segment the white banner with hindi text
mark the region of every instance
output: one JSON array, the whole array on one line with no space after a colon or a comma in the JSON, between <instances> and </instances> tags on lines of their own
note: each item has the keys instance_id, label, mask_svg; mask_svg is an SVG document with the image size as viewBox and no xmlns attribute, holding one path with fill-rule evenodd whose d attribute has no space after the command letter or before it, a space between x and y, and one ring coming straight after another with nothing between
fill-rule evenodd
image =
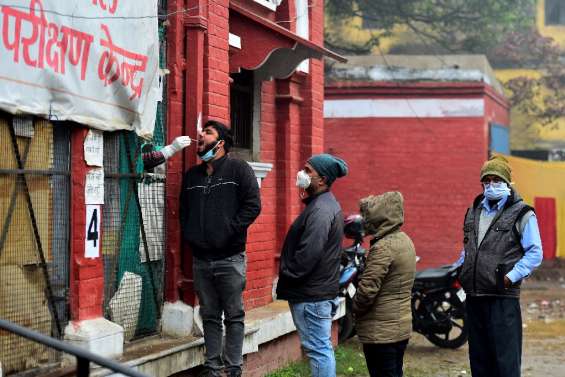
<instances>
[{"instance_id":1,"label":"white banner with hindi text","mask_svg":"<svg viewBox=\"0 0 565 377\"><path fill-rule=\"evenodd\" d=\"M2 0L0 4L0 109L16 114L29 113L55 120L70 120L102 130L135 130L140 137L152 138L159 94L159 48L157 0Z\"/></svg>"}]
</instances>

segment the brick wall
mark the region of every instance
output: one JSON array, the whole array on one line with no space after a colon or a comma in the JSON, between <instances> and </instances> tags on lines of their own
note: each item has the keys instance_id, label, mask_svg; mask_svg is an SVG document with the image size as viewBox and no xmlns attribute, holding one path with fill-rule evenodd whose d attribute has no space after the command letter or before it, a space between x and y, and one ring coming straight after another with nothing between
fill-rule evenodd
<instances>
[{"instance_id":1,"label":"brick wall","mask_svg":"<svg viewBox=\"0 0 565 377\"><path fill-rule=\"evenodd\" d=\"M273 281L278 273L278 256L283 239L290 224L303 208L295 184L295 175L310 154L322 152L323 146L323 63L313 60L308 74L296 74L285 80L263 81L261 87L260 162L273 163L273 169L263 181L261 189L262 207L261 215L250 228L247 247L248 262L247 285L244 297L247 310L271 302ZM171 139L180 134L189 134L193 131L200 95L203 120L214 119L229 123L229 92L230 54L228 42L229 24L229 0L221 0L210 3L199 0L188 0L187 5L196 9L188 13L184 20L180 17L173 20L169 29L168 64L171 70L169 92L168 133ZM173 158L168 162L167 181L167 238L167 300L173 301L177 298L178 282L184 277L180 285L183 299L192 304L191 267L190 258L180 258L180 231L176 222L181 173L197 162L194 147L185 149L183 161ZM323 7L313 7L311 11L310 33L313 41L321 44L323 39ZM280 4L281 15L287 15L294 6L293 1ZM168 11L174 12L182 9L182 2L171 0ZM286 22L280 24L293 30L295 26ZM203 61L201 72L194 68ZM240 4L259 9L256 4ZM198 44L198 36L202 36L202 44ZM272 32L265 28L265 33Z\"/></svg>"},{"instance_id":2,"label":"brick wall","mask_svg":"<svg viewBox=\"0 0 565 377\"><path fill-rule=\"evenodd\" d=\"M350 175L335 182L333 190L346 213L358 212L358 201L365 196L392 190L402 191L405 201L405 230L415 243L417 254L422 257L419 268L439 265L455 261L461 249L461 233L463 218L467 207L479 190L478 173L487 153L487 143L485 122L483 118L397 118L393 119L373 118L369 119L326 119L325 128L326 135L325 144L327 150L345 159L350 166Z\"/></svg>"},{"instance_id":3,"label":"brick wall","mask_svg":"<svg viewBox=\"0 0 565 377\"><path fill-rule=\"evenodd\" d=\"M273 169L261 184L262 214L250 228L247 248L248 254L247 287L244 297L247 310L272 302L272 282L278 274L278 255L289 226L303 208L295 184L296 172L300 170L308 156L323 151L323 63L318 60L310 60L310 74L297 73L285 80L268 81L262 82L261 125L260 135L261 151L261 162L273 163ZM310 35L314 42L323 43L323 7L315 7L311 9Z\"/></svg>"}]
</instances>

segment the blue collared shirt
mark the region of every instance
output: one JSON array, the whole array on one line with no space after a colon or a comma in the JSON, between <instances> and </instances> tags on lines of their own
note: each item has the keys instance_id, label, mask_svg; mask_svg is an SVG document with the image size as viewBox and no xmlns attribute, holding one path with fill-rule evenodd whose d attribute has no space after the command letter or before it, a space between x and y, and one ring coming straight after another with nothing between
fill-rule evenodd
<instances>
[{"instance_id":1,"label":"blue collared shirt","mask_svg":"<svg viewBox=\"0 0 565 377\"><path fill-rule=\"evenodd\" d=\"M528 276L541 264L543 257L542 245L536 215L532 214L527 221L523 230L520 241L524 251L524 255L515 265L511 271L505 275L514 283ZM498 201L495 207L491 208L486 197L481 203L484 211L489 215L503 208L508 198L508 196ZM465 256L465 250L463 249L455 265L457 267L463 264Z\"/></svg>"}]
</instances>

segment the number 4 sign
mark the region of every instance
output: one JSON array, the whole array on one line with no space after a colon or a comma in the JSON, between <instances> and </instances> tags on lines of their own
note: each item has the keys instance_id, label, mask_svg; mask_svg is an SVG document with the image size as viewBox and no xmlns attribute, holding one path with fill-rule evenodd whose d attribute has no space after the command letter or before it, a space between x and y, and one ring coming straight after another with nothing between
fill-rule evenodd
<instances>
[{"instance_id":1,"label":"number 4 sign","mask_svg":"<svg viewBox=\"0 0 565 377\"><path fill-rule=\"evenodd\" d=\"M98 258L100 254L99 252L100 248L100 234L101 212L101 205L86 205L86 227L85 250L85 258Z\"/></svg>"}]
</instances>

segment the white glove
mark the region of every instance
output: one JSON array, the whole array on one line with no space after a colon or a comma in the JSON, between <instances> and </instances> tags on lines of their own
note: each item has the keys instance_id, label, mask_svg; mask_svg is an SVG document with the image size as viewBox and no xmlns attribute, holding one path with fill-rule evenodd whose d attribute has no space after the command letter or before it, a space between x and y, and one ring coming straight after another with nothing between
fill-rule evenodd
<instances>
[{"instance_id":1,"label":"white glove","mask_svg":"<svg viewBox=\"0 0 565 377\"><path fill-rule=\"evenodd\" d=\"M191 140L190 137L186 136L180 136L176 138L175 138L172 143L164 147L160 150L162 153L165 159L167 159L171 157L176 153L180 151L191 144Z\"/></svg>"}]
</instances>

